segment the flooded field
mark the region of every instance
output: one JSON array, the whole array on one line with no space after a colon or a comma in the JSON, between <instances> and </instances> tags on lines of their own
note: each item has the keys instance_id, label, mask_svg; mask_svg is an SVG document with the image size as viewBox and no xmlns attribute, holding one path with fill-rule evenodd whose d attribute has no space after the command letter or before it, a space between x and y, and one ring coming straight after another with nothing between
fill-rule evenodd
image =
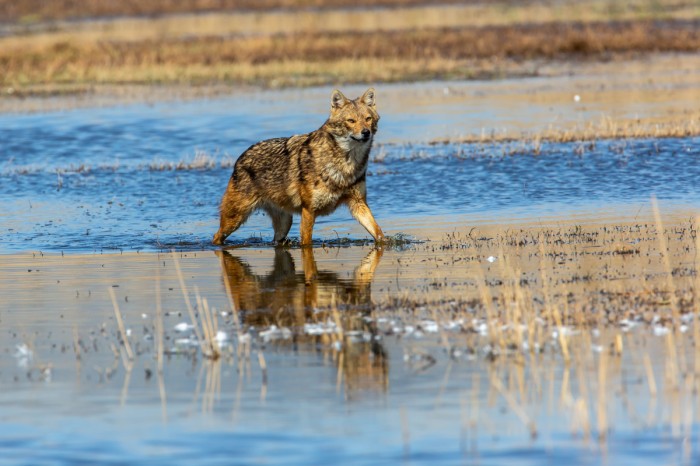
<instances>
[{"instance_id":1,"label":"flooded field","mask_svg":"<svg viewBox=\"0 0 700 466\"><path fill-rule=\"evenodd\" d=\"M695 227L681 222L667 229L671 274L662 258L654 223L582 228L571 224L547 230L533 224L514 231L487 227L400 249L378 250L366 247L295 249L251 248L180 253L42 254L27 253L3 256L0 290L2 294L2 447L4 461L51 464L99 461L120 463L261 462L309 463L346 462L369 464L403 461L430 463L541 464L576 455L578 464L630 461L640 465L697 461L697 335L693 291L697 289Z\"/></svg>"},{"instance_id":2,"label":"flooded field","mask_svg":"<svg viewBox=\"0 0 700 466\"><path fill-rule=\"evenodd\" d=\"M458 137L455 128L492 127L494 121L527 121L527 112L543 111L525 131L545 128L553 121L586 122L598 114L595 105L579 111L548 105L486 111L462 108L474 90L469 83L440 87L434 84L387 86L387 96L413 92L427 107L417 115L387 98L367 183L370 203L380 225L396 243L376 250L345 209L317 221L314 249L274 248L268 218L255 214L223 250L208 243L217 227L217 206L237 155L259 139L309 131L322 124L330 89L254 92L213 99L0 115L0 460L0 464L186 464L275 463L560 464L695 464L698 460L698 385L700 378L697 269L700 141L697 137L605 140L559 143L532 140L436 144L429 141ZM458 106L435 96L461 95ZM297 218L290 235L298 237Z\"/></svg>"},{"instance_id":3,"label":"flooded field","mask_svg":"<svg viewBox=\"0 0 700 466\"><path fill-rule=\"evenodd\" d=\"M257 92L213 100L129 105L45 113L0 115L0 136L4 158L0 165L2 211L1 252L32 250L52 251L165 250L176 246L207 247L217 227L217 207L237 156L250 145L264 138L303 133L319 127L325 118L330 89ZM577 108L569 98L560 98L562 81L542 79L522 84L529 91L514 98L514 106L503 101L510 88L507 83L494 86L480 104L476 84L452 85L446 98L442 89L424 84L386 86L386 111L379 105L383 116L367 180L370 205L388 234L405 233L424 238L423 227L442 221L444 231L485 221L509 222L521 219L558 219L594 213L596 217L634 218L655 194L665 211L695 205L698 200L698 138L601 140L560 144L528 139L508 143L428 144L432 140L450 139L482 127L493 128L500 122L507 134L534 133L554 124L565 130L570 122L595 120L610 110L601 101ZM366 234L342 208L335 215L319 219L315 235L320 239L365 238ZM260 213L230 239L240 242L253 237L271 240L269 220ZM557 91L541 104L528 100L529 92L540 96L549 82ZM648 100L645 114L664 113L665 106ZM640 103L618 111L618 117L634 118ZM686 90L676 96L681 101L693 102ZM613 95L627 92L621 84ZM298 236L298 220L291 233Z\"/></svg>"}]
</instances>

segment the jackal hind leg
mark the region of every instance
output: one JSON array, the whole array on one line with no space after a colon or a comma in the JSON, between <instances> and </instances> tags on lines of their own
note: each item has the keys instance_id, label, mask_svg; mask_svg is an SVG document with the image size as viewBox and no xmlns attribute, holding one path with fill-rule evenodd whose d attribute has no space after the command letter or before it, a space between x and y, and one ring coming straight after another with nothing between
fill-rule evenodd
<instances>
[{"instance_id":1,"label":"jackal hind leg","mask_svg":"<svg viewBox=\"0 0 700 466\"><path fill-rule=\"evenodd\" d=\"M248 195L238 192L232 184L228 187L221 204L220 213L220 228L214 236L212 243L222 245L227 237L235 231L244 223L255 208L257 203L255 198L253 198Z\"/></svg>"},{"instance_id":2,"label":"jackal hind leg","mask_svg":"<svg viewBox=\"0 0 700 466\"><path fill-rule=\"evenodd\" d=\"M268 206L264 209L270 217L272 221L274 232L274 241L279 244L285 240L291 228L293 219L291 214L278 208L272 206Z\"/></svg>"}]
</instances>

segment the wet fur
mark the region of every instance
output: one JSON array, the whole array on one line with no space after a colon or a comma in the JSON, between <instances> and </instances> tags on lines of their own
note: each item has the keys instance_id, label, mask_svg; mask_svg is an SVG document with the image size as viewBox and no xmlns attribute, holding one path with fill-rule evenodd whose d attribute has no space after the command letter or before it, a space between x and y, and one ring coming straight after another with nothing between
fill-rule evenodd
<instances>
[{"instance_id":1,"label":"wet fur","mask_svg":"<svg viewBox=\"0 0 700 466\"><path fill-rule=\"evenodd\" d=\"M383 234L373 217L366 200L366 171L370 152L379 117L376 109L373 89L369 89L360 97L350 101L339 91L333 91L329 119L317 130L306 134L266 140L253 145L240 156L236 163L220 205L220 227L213 239L214 244L222 244L229 235L239 228L256 208L265 210L273 221L274 240L278 242L285 240L292 224L292 214L301 214L301 245L311 244L313 226L317 216L331 214L340 204L346 204L353 215L377 241L381 241Z\"/></svg>"}]
</instances>

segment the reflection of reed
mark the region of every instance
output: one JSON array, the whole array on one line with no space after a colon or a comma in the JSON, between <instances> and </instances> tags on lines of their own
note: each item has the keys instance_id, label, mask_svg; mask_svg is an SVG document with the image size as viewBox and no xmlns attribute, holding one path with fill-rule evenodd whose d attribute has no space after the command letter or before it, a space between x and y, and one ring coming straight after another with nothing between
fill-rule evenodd
<instances>
[{"instance_id":1,"label":"reflection of reed","mask_svg":"<svg viewBox=\"0 0 700 466\"><path fill-rule=\"evenodd\" d=\"M176 253L173 251L172 256L183 295L192 324L203 355L208 358L217 359L221 356L221 349L217 340L218 326L218 320L209 307L207 300L201 297L197 288L195 286L196 301L201 319L198 320L193 308ZM198 330L201 322L202 331Z\"/></svg>"},{"instance_id":2,"label":"reflection of reed","mask_svg":"<svg viewBox=\"0 0 700 466\"><path fill-rule=\"evenodd\" d=\"M157 370L156 370L161 406L161 413L163 422L167 422L167 399L163 374L164 339L164 328L160 284L161 280L160 275L160 267L156 267L156 282L155 286L156 292L156 317L154 325L154 330Z\"/></svg>"},{"instance_id":3,"label":"reflection of reed","mask_svg":"<svg viewBox=\"0 0 700 466\"><path fill-rule=\"evenodd\" d=\"M229 250L217 252L221 259L225 285L228 289L234 307L239 313L244 326L266 327L274 325L278 328L290 329L291 343L322 343L324 347L332 346L341 353L332 355L338 369L338 384L343 380L347 395L359 390L370 389L385 390L388 382L387 356L382 345L375 337L377 332L374 326L363 318L371 306L371 284L375 270L381 259L383 252L380 248L371 250L355 269L351 278L341 278L335 271L319 270L312 247L301 249L302 271L297 271L294 260L288 250L279 247L275 252L272 270L265 274L255 274L247 263ZM334 330L329 333L311 334L305 331L305 325L334 321Z\"/></svg>"}]
</instances>

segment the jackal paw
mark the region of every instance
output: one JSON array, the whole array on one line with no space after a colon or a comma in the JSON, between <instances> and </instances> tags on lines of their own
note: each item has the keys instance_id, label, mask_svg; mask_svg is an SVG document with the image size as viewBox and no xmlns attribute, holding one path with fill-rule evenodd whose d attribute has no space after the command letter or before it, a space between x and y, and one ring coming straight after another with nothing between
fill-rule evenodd
<instances>
[{"instance_id":1,"label":"jackal paw","mask_svg":"<svg viewBox=\"0 0 700 466\"><path fill-rule=\"evenodd\" d=\"M290 246L292 243L291 239L289 237L285 237L284 239L278 240L275 241L276 246Z\"/></svg>"}]
</instances>

